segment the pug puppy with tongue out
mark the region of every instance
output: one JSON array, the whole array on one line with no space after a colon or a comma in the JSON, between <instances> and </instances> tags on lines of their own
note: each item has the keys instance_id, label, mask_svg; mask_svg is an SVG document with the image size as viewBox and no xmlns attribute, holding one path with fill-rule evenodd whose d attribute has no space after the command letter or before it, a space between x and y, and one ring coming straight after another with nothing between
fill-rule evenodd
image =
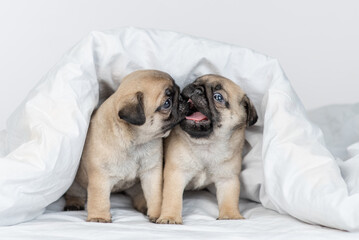
<instances>
[{"instance_id":1,"label":"pug puppy with tongue out","mask_svg":"<svg viewBox=\"0 0 359 240\"><path fill-rule=\"evenodd\" d=\"M215 184L219 211L218 220L243 219L238 207L240 188L239 175L241 170L242 152L245 139L245 129L257 122L257 113L251 101L242 89L232 81L221 76L209 74L200 77L183 89L182 96L187 103L186 119L176 126L165 142L165 153L164 184L161 214L156 223L167 224L182 224L182 203L184 190L193 190L202 189L211 184Z\"/></svg>"}]
</instances>

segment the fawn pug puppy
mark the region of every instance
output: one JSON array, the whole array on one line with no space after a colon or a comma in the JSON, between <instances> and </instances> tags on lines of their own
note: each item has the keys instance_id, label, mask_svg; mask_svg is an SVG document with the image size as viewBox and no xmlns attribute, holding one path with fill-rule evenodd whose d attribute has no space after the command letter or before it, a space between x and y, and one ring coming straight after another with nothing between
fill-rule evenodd
<instances>
[{"instance_id":1,"label":"fawn pug puppy","mask_svg":"<svg viewBox=\"0 0 359 240\"><path fill-rule=\"evenodd\" d=\"M122 191L134 186L129 192L132 198L135 208L142 211L147 211L150 221L155 221L160 215L162 195L163 145L162 138L169 135L170 131L180 120L184 119L184 115L181 115L181 106L187 105L179 102L179 88L175 83L171 76L166 73L154 70L140 70L130 74L123 79L117 91L104 102L92 116L78 171L74 182L65 195L66 203L65 210L78 210L83 209L87 198L87 209L88 213L87 222L111 222L110 205L110 193Z\"/></svg>"},{"instance_id":2,"label":"fawn pug puppy","mask_svg":"<svg viewBox=\"0 0 359 240\"><path fill-rule=\"evenodd\" d=\"M182 203L183 191L201 189L213 183L216 188L216 192L219 209L219 219L242 219L238 206L240 189L239 175L241 170L242 152L245 139L245 127L255 124L257 120L257 113L252 103L241 88L230 80L218 75L203 75L184 88L181 95L190 105L189 109L184 120L172 130L171 134L165 141L165 153L164 184L161 214L156 223L169 224L182 224Z\"/></svg>"}]
</instances>

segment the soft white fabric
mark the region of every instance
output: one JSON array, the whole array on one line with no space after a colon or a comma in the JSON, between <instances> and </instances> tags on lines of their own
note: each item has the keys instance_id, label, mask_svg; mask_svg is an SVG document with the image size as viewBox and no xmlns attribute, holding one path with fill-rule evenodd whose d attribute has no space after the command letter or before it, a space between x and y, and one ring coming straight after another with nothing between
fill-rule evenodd
<instances>
[{"instance_id":1,"label":"soft white fabric","mask_svg":"<svg viewBox=\"0 0 359 240\"><path fill-rule=\"evenodd\" d=\"M144 215L134 210L128 197L121 194L111 196L111 211L113 223L91 223L85 222L87 215L86 211L66 212L62 211L64 204L63 198L48 207L44 214L31 221L12 226L6 226L0 227L0 239L39 240L59 239L60 240L72 239L95 240L104 239L108 240L129 239L177 239L181 240L186 239L252 239L257 240L264 239L287 240L314 240L318 239L335 240L359 239L359 232L351 233L305 223L287 215L283 215L268 209L255 202L244 200L240 200L240 209L246 220L229 220L217 221L218 210L216 198L213 194L205 191L198 192L188 192L184 194L183 215L184 225L162 225L150 223Z\"/></svg>"},{"instance_id":2,"label":"soft white fabric","mask_svg":"<svg viewBox=\"0 0 359 240\"><path fill-rule=\"evenodd\" d=\"M137 69L157 69L170 73L181 87L191 82L198 76L209 73L217 73L233 80L244 89L258 110L259 120L256 125L247 131L247 153L244 159L241 177L242 186L241 197L261 202L265 207L273 209L281 213L287 213L303 221L351 231L359 230L359 184L358 177L359 161L358 105L351 107L351 119L340 135L336 133L337 129L332 129L330 119L320 117L320 112L316 118L317 122L328 120L326 134L343 139L344 144L336 145L334 139L327 144L319 127L309 120L303 107L276 60L244 48L197 38L171 32L127 28L108 32L93 32L78 44L45 76L8 120L7 129L0 134L0 225L9 225L29 220L43 213L46 206L60 198L70 185L75 175L81 154L91 113L99 101L99 91L101 83L105 82L116 90L122 77ZM348 119L339 119L335 126L339 126Z\"/></svg>"}]
</instances>

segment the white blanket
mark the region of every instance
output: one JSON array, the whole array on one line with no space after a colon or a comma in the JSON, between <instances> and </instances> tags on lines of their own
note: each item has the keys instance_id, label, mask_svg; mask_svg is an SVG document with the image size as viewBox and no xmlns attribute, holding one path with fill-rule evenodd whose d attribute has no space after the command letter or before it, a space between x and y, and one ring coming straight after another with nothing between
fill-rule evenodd
<instances>
[{"instance_id":1,"label":"white blanket","mask_svg":"<svg viewBox=\"0 0 359 240\"><path fill-rule=\"evenodd\" d=\"M118 87L120 79L132 71L139 69L157 69L170 73L181 87L191 82L198 76L209 73L216 73L231 79L242 87L254 103L259 115L259 122L247 131L247 153L244 159L241 177L242 186L241 197L260 202L264 207L291 215L303 221L351 231L359 231L359 105L343 106L315 111L311 115L315 122L322 125L323 131L313 122L309 120L303 107L276 60L244 48L169 32L127 28L114 31L92 33L73 48L38 84L8 120L6 130L0 132L0 225L11 225L32 219L42 214L47 206L61 197L74 178L81 154L91 113L101 99L99 95L100 83L105 82L114 89Z\"/></svg>"}]
</instances>

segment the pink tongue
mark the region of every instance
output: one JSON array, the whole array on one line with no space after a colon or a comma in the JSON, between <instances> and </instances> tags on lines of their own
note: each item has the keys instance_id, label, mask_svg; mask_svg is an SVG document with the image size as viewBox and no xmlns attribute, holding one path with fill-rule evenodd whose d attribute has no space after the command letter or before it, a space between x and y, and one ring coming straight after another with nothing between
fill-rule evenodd
<instances>
[{"instance_id":1,"label":"pink tongue","mask_svg":"<svg viewBox=\"0 0 359 240\"><path fill-rule=\"evenodd\" d=\"M200 112L196 112L191 115L189 116L186 116L186 119L191 120L198 122L203 120L207 120L207 117Z\"/></svg>"}]
</instances>

